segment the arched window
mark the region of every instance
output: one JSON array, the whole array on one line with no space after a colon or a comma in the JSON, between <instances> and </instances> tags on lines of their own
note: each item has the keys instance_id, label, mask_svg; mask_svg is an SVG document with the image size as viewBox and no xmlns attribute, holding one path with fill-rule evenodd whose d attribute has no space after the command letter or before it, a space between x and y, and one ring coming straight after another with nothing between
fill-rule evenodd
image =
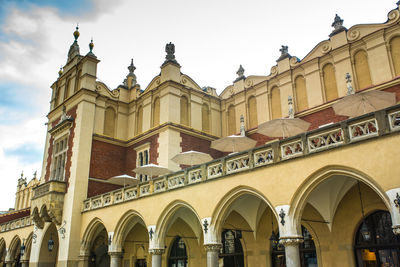
<instances>
[{"instance_id":1,"label":"arched window","mask_svg":"<svg viewBox=\"0 0 400 267\"><path fill-rule=\"evenodd\" d=\"M180 100L180 109L181 107L180 116L180 122L182 125L189 126L189 118L188 109L188 99L184 96L182 96Z\"/></svg>"},{"instance_id":2,"label":"arched window","mask_svg":"<svg viewBox=\"0 0 400 267\"><path fill-rule=\"evenodd\" d=\"M390 47L391 55L394 67L396 77L400 75L400 37L398 36L397 36L390 41Z\"/></svg>"},{"instance_id":3,"label":"arched window","mask_svg":"<svg viewBox=\"0 0 400 267\"><path fill-rule=\"evenodd\" d=\"M104 135L111 136L109 137L114 137L115 129L115 112L113 108L109 107L105 109L104 127L104 132L103 130Z\"/></svg>"},{"instance_id":4,"label":"arched window","mask_svg":"<svg viewBox=\"0 0 400 267\"><path fill-rule=\"evenodd\" d=\"M364 222L362 222L356 234L355 243L354 247L358 266L387 266L400 267L400 262L399 258L400 252L400 238L392 233L392 223L390 213L386 211L378 211L373 213L365 218Z\"/></svg>"},{"instance_id":5,"label":"arched window","mask_svg":"<svg viewBox=\"0 0 400 267\"><path fill-rule=\"evenodd\" d=\"M324 86L326 101L330 101L338 98L338 94L337 85L336 81L334 68L332 64L327 64L323 67L322 71L323 75Z\"/></svg>"},{"instance_id":6,"label":"arched window","mask_svg":"<svg viewBox=\"0 0 400 267\"><path fill-rule=\"evenodd\" d=\"M297 111L300 111L308 109L308 102L307 95L306 82L303 76L298 76L295 80L295 87L296 103Z\"/></svg>"},{"instance_id":7,"label":"arched window","mask_svg":"<svg viewBox=\"0 0 400 267\"><path fill-rule=\"evenodd\" d=\"M210 131L210 113L208 105L204 103L202 106L202 131L209 133Z\"/></svg>"},{"instance_id":8,"label":"arched window","mask_svg":"<svg viewBox=\"0 0 400 267\"><path fill-rule=\"evenodd\" d=\"M236 133L236 120L235 109L234 105L230 105L228 109L228 135L232 135Z\"/></svg>"},{"instance_id":9,"label":"arched window","mask_svg":"<svg viewBox=\"0 0 400 267\"><path fill-rule=\"evenodd\" d=\"M187 259L188 259L186 250L186 246L184 241L181 237L177 236L174 241L169 255L168 264L169 267L186 267L187 265Z\"/></svg>"},{"instance_id":10,"label":"arched window","mask_svg":"<svg viewBox=\"0 0 400 267\"><path fill-rule=\"evenodd\" d=\"M271 105L272 119L274 119L281 118L282 116L281 106L280 89L276 86L271 89Z\"/></svg>"},{"instance_id":11,"label":"arched window","mask_svg":"<svg viewBox=\"0 0 400 267\"><path fill-rule=\"evenodd\" d=\"M368 61L367 54L364 50L359 50L354 56L354 62L355 70L357 78L357 83L358 87L357 88L358 90L363 89L371 85L372 85L371 77L370 74Z\"/></svg>"},{"instance_id":12,"label":"arched window","mask_svg":"<svg viewBox=\"0 0 400 267\"><path fill-rule=\"evenodd\" d=\"M250 129L254 128L258 126L257 113L257 104L256 97L253 96L248 99L248 105L249 123L249 127Z\"/></svg>"},{"instance_id":13,"label":"arched window","mask_svg":"<svg viewBox=\"0 0 400 267\"><path fill-rule=\"evenodd\" d=\"M60 102L60 87L59 89L58 85L56 85L54 97L54 108L58 106Z\"/></svg>"},{"instance_id":14,"label":"arched window","mask_svg":"<svg viewBox=\"0 0 400 267\"><path fill-rule=\"evenodd\" d=\"M316 267L318 266L317 262L317 258L315 245L312 237L308 230L303 226L301 226L303 238L304 238L304 242L299 245L301 267ZM286 266L285 259L285 247L280 244L272 248L272 266L277 267ZM278 237L279 239L279 232Z\"/></svg>"},{"instance_id":15,"label":"arched window","mask_svg":"<svg viewBox=\"0 0 400 267\"><path fill-rule=\"evenodd\" d=\"M225 230L222 234L222 252L219 256L223 258L223 266L237 267L241 267L244 266L243 248L242 247L240 239L242 238L242 236L241 231L237 230Z\"/></svg>"},{"instance_id":16,"label":"arched window","mask_svg":"<svg viewBox=\"0 0 400 267\"><path fill-rule=\"evenodd\" d=\"M79 70L75 78L75 85L74 92L78 91L79 87L80 89L81 80L82 70Z\"/></svg>"},{"instance_id":17,"label":"arched window","mask_svg":"<svg viewBox=\"0 0 400 267\"><path fill-rule=\"evenodd\" d=\"M70 83L71 79L72 78L68 77L66 79L64 90L64 96L63 100L65 100L69 97Z\"/></svg>"},{"instance_id":18,"label":"arched window","mask_svg":"<svg viewBox=\"0 0 400 267\"><path fill-rule=\"evenodd\" d=\"M153 107L153 127L158 126L160 123L160 100L158 97L154 100Z\"/></svg>"},{"instance_id":19,"label":"arched window","mask_svg":"<svg viewBox=\"0 0 400 267\"><path fill-rule=\"evenodd\" d=\"M143 115L143 107L141 106L137 109L136 120L136 134L140 134L142 133Z\"/></svg>"}]
</instances>

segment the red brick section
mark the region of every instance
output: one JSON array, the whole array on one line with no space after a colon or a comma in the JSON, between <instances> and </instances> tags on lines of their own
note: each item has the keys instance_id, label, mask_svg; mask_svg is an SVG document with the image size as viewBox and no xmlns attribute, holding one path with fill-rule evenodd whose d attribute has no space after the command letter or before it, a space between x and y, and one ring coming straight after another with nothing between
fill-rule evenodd
<instances>
[{"instance_id":1,"label":"red brick section","mask_svg":"<svg viewBox=\"0 0 400 267\"><path fill-rule=\"evenodd\" d=\"M133 148L146 143L150 143L150 163L157 164L158 152L158 146L159 148L158 139L159 135L156 134L131 146L127 147L111 144L96 140L92 140L92 146L90 166L89 177L107 180L112 177L123 174L127 174L133 176L137 176L132 170L136 168L136 150ZM101 182L98 182L91 180L88 185L88 197L94 196L100 194L114 190L121 187Z\"/></svg>"},{"instance_id":2,"label":"red brick section","mask_svg":"<svg viewBox=\"0 0 400 267\"><path fill-rule=\"evenodd\" d=\"M180 144L181 148L182 148L182 152L184 152L192 150L201 152L209 154L215 159L219 158L224 156L226 154L211 148L211 141L210 141L189 135L184 133L180 133L181 138L182 140Z\"/></svg>"},{"instance_id":3,"label":"red brick section","mask_svg":"<svg viewBox=\"0 0 400 267\"><path fill-rule=\"evenodd\" d=\"M70 131L68 139L68 144L67 157L65 167L65 172L66 190L68 189L70 173L71 161L72 155L73 141L75 133L74 130L75 130L75 126L76 114L77 106L73 106L70 110L67 111L67 115L72 116L74 119L72 126L69 130ZM48 181L50 177L53 148L53 144L54 140L53 136L51 136L48 151L47 165L46 166L45 181ZM56 126L60 119L59 117L58 119L52 122L52 127Z\"/></svg>"},{"instance_id":4,"label":"red brick section","mask_svg":"<svg viewBox=\"0 0 400 267\"><path fill-rule=\"evenodd\" d=\"M97 181L89 180L87 198L98 195L115 190L120 188L123 186L115 185L99 181Z\"/></svg>"},{"instance_id":5,"label":"red brick section","mask_svg":"<svg viewBox=\"0 0 400 267\"><path fill-rule=\"evenodd\" d=\"M400 85L396 85L392 87L384 90L384 91L388 92L392 92L396 93L396 101L397 103L400 102Z\"/></svg>"},{"instance_id":6,"label":"red brick section","mask_svg":"<svg viewBox=\"0 0 400 267\"><path fill-rule=\"evenodd\" d=\"M329 108L315 112L315 113L310 114L300 117L302 119L306 121L311 123L309 130L312 130L318 128L319 126L333 122L334 123L342 121L348 119L348 117L346 116L336 115L332 107L329 107Z\"/></svg>"},{"instance_id":7,"label":"red brick section","mask_svg":"<svg viewBox=\"0 0 400 267\"><path fill-rule=\"evenodd\" d=\"M27 209L16 211L12 211L12 212L1 215L0 216L0 224L4 223L21 218L26 217L30 215L30 210L29 208Z\"/></svg>"}]
</instances>

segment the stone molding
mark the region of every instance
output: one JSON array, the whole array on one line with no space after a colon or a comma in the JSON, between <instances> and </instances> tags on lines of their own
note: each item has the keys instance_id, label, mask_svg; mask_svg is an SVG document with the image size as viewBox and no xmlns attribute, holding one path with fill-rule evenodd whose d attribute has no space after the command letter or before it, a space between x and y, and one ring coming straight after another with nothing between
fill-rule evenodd
<instances>
[{"instance_id":1,"label":"stone molding","mask_svg":"<svg viewBox=\"0 0 400 267\"><path fill-rule=\"evenodd\" d=\"M204 244L205 249L208 253L209 251L212 252L219 252L222 247L222 244L218 243L215 243L211 244Z\"/></svg>"},{"instance_id":2,"label":"stone molding","mask_svg":"<svg viewBox=\"0 0 400 267\"><path fill-rule=\"evenodd\" d=\"M110 251L112 252L108 252L109 256L112 257L121 257L123 254L123 252L122 252Z\"/></svg>"},{"instance_id":3,"label":"stone molding","mask_svg":"<svg viewBox=\"0 0 400 267\"><path fill-rule=\"evenodd\" d=\"M152 248L154 249L150 249L149 252L154 255L162 255L165 251L165 249L163 248Z\"/></svg>"},{"instance_id":4,"label":"stone molding","mask_svg":"<svg viewBox=\"0 0 400 267\"><path fill-rule=\"evenodd\" d=\"M286 247L289 246L297 246L302 243L304 242L304 238L301 236L289 236L287 237L281 237L279 241L280 244Z\"/></svg>"}]
</instances>

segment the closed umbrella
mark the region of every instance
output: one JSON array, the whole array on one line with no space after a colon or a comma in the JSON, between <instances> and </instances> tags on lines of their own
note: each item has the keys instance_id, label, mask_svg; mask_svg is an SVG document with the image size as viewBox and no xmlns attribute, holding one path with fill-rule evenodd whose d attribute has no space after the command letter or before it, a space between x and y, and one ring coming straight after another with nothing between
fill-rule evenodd
<instances>
[{"instance_id":1,"label":"closed umbrella","mask_svg":"<svg viewBox=\"0 0 400 267\"><path fill-rule=\"evenodd\" d=\"M245 136L237 135L231 135L211 142L211 148L224 152L237 152L249 149L255 147L257 141L252 139Z\"/></svg>"},{"instance_id":2,"label":"closed umbrella","mask_svg":"<svg viewBox=\"0 0 400 267\"><path fill-rule=\"evenodd\" d=\"M126 174L122 174L122 175L111 177L113 178L108 179L108 182L119 185L127 186L137 184L139 183L139 180L137 178L130 176Z\"/></svg>"},{"instance_id":3,"label":"closed umbrella","mask_svg":"<svg viewBox=\"0 0 400 267\"><path fill-rule=\"evenodd\" d=\"M167 174L171 172L169 169L162 166L153 164L152 163L150 164L145 165L135 168L133 171L138 174L146 175L150 176L150 180L153 176L158 176Z\"/></svg>"},{"instance_id":4,"label":"closed umbrella","mask_svg":"<svg viewBox=\"0 0 400 267\"><path fill-rule=\"evenodd\" d=\"M189 165L191 166L201 164L212 160L213 158L208 154L201 152L190 150L191 151L182 152L176 155L171 159L178 164Z\"/></svg>"},{"instance_id":5,"label":"closed umbrella","mask_svg":"<svg viewBox=\"0 0 400 267\"><path fill-rule=\"evenodd\" d=\"M355 117L378 110L395 105L396 103L396 97L395 93L391 92L378 91L374 90L375 91L361 92L362 93L351 94L344 97L332 106L334 110L337 115L342 115L351 117Z\"/></svg>"}]
</instances>

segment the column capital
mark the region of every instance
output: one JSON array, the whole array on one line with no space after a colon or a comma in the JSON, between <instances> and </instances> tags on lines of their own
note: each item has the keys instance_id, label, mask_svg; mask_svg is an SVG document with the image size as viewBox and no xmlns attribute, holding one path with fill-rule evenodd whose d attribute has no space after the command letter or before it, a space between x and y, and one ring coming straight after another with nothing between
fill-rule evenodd
<instances>
[{"instance_id":1,"label":"column capital","mask_svg":"<svg viewBox=\"0 0 400 267\"><path fill-rule=\"evenodd\" d=\"M112 257L121 257L123 254L123 252L117 251L112 251L108 252L109 256Z\"/></svg>"},{"instance_id":2,"label":"column capital","mask_svg":"<svg viewBox=\"0 0 400 267\"><path fill-rule=\"evenodd\" d=\"M280 244L286 247L289 246L297 246L302 243L304 242L304 238L301 236L288 236L286 237L281 237L279 241Z\"/></svg>"},{"instance_id":3,"label":"column capital","mask_svg":"<svg viewBox=\"0 0 400 267\"><path fill-rule=\"evenodd\" d=\"M208 253L210 251L219 252L222 247L222 244L220 243L211 243L209 244L204 244L205 249Z\"/></svg>"},{"instance_id":4,"label":"column capital","mask_svg":"<svg viewBox=\"0 0 400 267\"><path fill-rule=\"evenodd\" d=\"M393 233L396 235L400 235L400 225L396 225L392 226Z\"/></svg>"},{"instance_id":5,"label":"column capital","mask_svg":"<svg viewBox=\"0 0 400 267\"><path fill-rule=\"evenodd\" d=\"M153 248L149 250L150 253L154 255L162 255L165 251L165 249L163 248Z\"/></svg>"}]
</instances>

